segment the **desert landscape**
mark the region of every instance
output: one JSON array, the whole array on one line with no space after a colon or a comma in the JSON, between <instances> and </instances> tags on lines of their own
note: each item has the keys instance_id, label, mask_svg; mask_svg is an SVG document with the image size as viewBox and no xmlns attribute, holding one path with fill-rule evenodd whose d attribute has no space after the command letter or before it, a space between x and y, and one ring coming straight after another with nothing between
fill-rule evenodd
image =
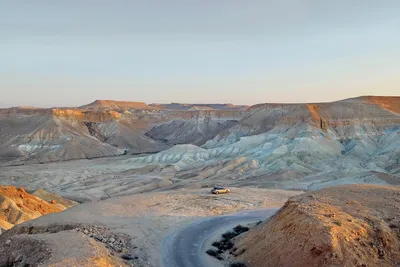
<instances>
[{"instance_id":1,"label":"desert landscape","mask_svg":"<svg viewBox=\"0 0 400 267\"><path fill-rule=\"evenodd\" d=\"M37 1L0 1L0 267L400 267L400 1L334 0L235 1L231 0L207 1L129 1L62 1L41 0Z\"/></svg>"},{"instance_id":2,"label":"desert landscape","mask_svg":"<svg viewBox=\"0 0 400 267\"><path fill-rule=\"evenodd\" d=\"M399 263L398 192L400 173L400 97L366 96L326 103L294 104L260 104L248 107L229 104L154 104L101 100L80 107L42 108L15 107L0 110L0 195L1 205L0 266L255 266L395 266ZM250 229L220 241L225 245L215 251L215 256L207 254L221 235L240 224ZM216 185L230 188L231 194L212 195L209 190Z\"/></svg>"}]
</instances>

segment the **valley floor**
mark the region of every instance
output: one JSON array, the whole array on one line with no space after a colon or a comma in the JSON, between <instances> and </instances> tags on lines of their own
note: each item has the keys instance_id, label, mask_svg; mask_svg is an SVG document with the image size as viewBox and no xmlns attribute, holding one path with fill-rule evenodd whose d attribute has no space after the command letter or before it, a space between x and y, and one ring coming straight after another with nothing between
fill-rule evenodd
<instances>
[{"instance_id":1,"label":"valley floor","mask_svg":"<svg viewBox=\"0 0 400 267\"><path fill-rule=\"evenodd\" d=\"M67 266L61 263L67 260L75 260L86 255L99 255L106 258L115 256L130 255L129 264L136 267L147 266L160 266L160 252L162 241L172 231L206 217L231 213L239 211L279 207L290 197L302 193L297 191L246 188L231 188L232 193L224 195L212 195L209 188L203 189L179 189L166 192L158 192L139 194L80 204L61 213L51 214L15 227L10 231L0 236L0 251L7 248L5 244L7 240L20 243L38 237L52 254L51 263L62 264L54 266ZM101 242L97 242L75 229L89 229L95 227L109 229L112 233L129 235L131 239L131 245L126 247L126 251L109 253L104 253L104 238L93 237ZM58 236L64 240L67 234L74 242L59 248L49 246L54 242ZM83 247L81 251L75 251L73 247L78 239L85 243L89 242L96 243L91 246ZM29 251L19 251L29 258ZM26 235L28 232L37 234Z\"/></svg>"}]
</instances>

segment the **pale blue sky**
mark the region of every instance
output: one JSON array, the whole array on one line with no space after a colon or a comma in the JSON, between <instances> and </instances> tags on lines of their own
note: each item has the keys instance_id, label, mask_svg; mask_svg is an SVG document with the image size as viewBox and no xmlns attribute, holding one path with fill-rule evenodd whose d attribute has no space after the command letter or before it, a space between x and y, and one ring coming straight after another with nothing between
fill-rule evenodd
<instances>
[{"instance_id":1,"label":"pale blue sky","mask_svg":"<svg viewBox=\"0 0 400 267\"><path fill-rule=\"evenodd\" d=\"M0 103L14 105L56 106L85 104L96 99L109 99L151 102L231 102L239 104L253 104L263 102L304 102L327 101L361 95L400 95L400 0L337 0L333 1L315 0L240 0L157 0L108 0L73 0L69 1L53 0L0 0Z\"/></svg>"}]
</instances>

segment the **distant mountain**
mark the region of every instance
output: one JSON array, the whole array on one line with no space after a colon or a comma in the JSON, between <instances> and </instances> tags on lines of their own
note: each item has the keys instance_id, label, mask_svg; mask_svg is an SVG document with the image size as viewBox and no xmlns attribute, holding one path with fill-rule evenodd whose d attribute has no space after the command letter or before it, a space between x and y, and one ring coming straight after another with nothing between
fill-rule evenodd
<instances>
[{"instance_id":1,"label":"distant mountain","mask_svg":"<svg viewBox=\"0 0 400 267\"><path fill-rule=\"evenodd\" d=\"M169 104L150 104L151 107L156 107L161 109L174 110L244 110L248 108L248 106L242 105L234 105L229 103L227 104L193 104L175 103L171 103Z\"/></svg>"},{"instance_id":2,"label":"distant mountain","mask_svg":"<svg viewBox=\"0 0 400 267\"><path fill-rule=\"evenodd\" d=\"M12 106L12 105L0 102L0 108L8 108Z\"/></svg>"},{"instance_id":3,"label":"distant mountain","mask_svg":"<svg viewBox=\"0 0 400 267\"><path fill-rule=\"evenodd\" d=\"M101 110L117 110L138 109L143 110L150 109L159 109L156 107L152 107L143 102L129 102L125 101L103 100L97 100L89 104L79 107L80 109Z\"/></svg>"},{"instance_id":4,"label":"distant mountain","mask_svg":"<svg viewBox=\"0 0 400 267\"><path fill-rule=\"evenodd\" d=\"M117 111L134 109L141 110L156 110L154 109L163 110L180 110L184 111L188 110L192 111L203 110L245 110L249 107L244 105L222 104L187 104L181 103L159 104L152 104L148 105L143 102L129 102L125 101L103 100L98 100L86 105L80 106L79 109L84 109L100 111L103 110L119 110Z\"/></svg>"},{"instance_id":5,"label":"distant mountain","mask_svg":"<svg viewBox=\"0 0 400 267\"><path fill-rule=\"evenodd\" d=\"M200 163L204 159L230 160L242 156L259 163L249 166L264 175L275 175L279 165L271 165L279 158L287 161L282 168L292 168L293 173L282 173L286 175L300 177L330 169L336 164L347 164L346 161L337 163L331 162L333 155L342 159L362 160L363 164L371 158L369 171L385 170L391 174L398 175L400 170L398 165L400 137L400 97L385 97L365 96L330 103L290 104L269 103L252 106L244 111L240 107L229 104L168 104L148 105L144 103L98 100L79 109L40 109L16 108L0 110L0 165L56 161L64 160L159 152L177 144L192 144L206 148L208 152L189 160L185 154L175 155L171 158L156 156L144 159L150 162L168 164L172 161L178 160L181 167L190 162ZM230 177L235 174L230 172L228 167L226 175ZM165 108L162 112L153 112L153 110ZM255 173L249 172L249 179ZM320 162L324 156L326 161ZM266 163L268 157L272 161ZM133 111L140 108L140 112Z\"/></svg>"}]
</instances>

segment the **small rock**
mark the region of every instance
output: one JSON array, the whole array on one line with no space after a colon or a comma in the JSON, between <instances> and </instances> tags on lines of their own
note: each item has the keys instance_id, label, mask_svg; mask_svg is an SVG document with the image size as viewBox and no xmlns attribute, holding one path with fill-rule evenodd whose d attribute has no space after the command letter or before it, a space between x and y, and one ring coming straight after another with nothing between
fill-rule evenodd
<instances>
[{"instance_id":1,"label":"small rock","mask_svg":"<svg viewBox=\"0 0 400 267\"><path fill-rule=\"evenodd\" d=\"M12 241L9 239L5 242L6 245L10 245Z\"/></svg>"},{"instance_id":2,"label":"small rock","mask_svg":"<svg viewBox=\"0 0 400 267\"><path fill-rule=\"evenodd\" d=\"M85 229L83 232L83 233L87 235L88 233L89 235L89 231Z\"/></svg>"},{"instance_id":3,"label":"small rock","mask_svg":"<svg viewBox=\"0 0 400 267\"><path fill-rule=\"evenodd\" d=\"M20 254L18 254L15 258L14 262L15 261L16 262L20 262L22 260L23 256Z\"/></svg>"},{"instance_id":4,"label":"small rock","mask_svg":"<svg viewBox=\"0 0 400 267\"><path fill-rule=\"evenodd\" d=\"M114 243L115 242L115 238L111 237L113 238L111 238L108 240L110 243Z\"/></svg>"},{"instance_id":5,"label":"small rock","mask_svg":"<svg viewBox=\"0 0 400 267\"><path fill-rule=\"evenodd\" d=\"M52 199L51 204L57 204L57 203L54 199L53 201Z\"/></svg>"},{"instance_id":6,"label":"small rock","mask_svg":"<svg viewBox=\"0 0 400 267\"><path fill-rule=\"evenodd\" d=\"M22 188L17 189L21 192L26 193L25 189L21 187Z\"/></svg>"},{"instance_id":7,"label":"small rock","mask_svg":"<svg viewBox=\"0 0 400 267\"><path fill-rule=\"evenodd\" d=\"M134 259L131 255L127 254L125 254L121 256L122 259L126 260L130 261L128 260L133 260Z\"/></svg>"}]
</instances>

